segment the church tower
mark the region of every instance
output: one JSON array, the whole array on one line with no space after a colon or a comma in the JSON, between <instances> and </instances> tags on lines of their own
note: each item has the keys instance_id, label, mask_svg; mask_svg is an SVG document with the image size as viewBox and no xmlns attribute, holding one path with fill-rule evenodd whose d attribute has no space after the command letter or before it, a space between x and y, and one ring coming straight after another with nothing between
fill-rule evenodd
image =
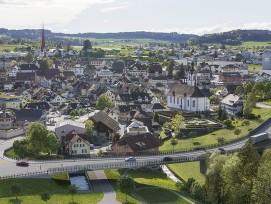
<instances>
[{"instance_id":1,"label":"church tower","mask_svg":"<svg viewBox=\"0 0 271 204\"><path fill-rule=\"evenodd\" d=\"M42 32L42 37L41 48L41 52L44 52L45 46L45 36L44 31L44 27L43 25Z\"/></svg>"}]
</instances>

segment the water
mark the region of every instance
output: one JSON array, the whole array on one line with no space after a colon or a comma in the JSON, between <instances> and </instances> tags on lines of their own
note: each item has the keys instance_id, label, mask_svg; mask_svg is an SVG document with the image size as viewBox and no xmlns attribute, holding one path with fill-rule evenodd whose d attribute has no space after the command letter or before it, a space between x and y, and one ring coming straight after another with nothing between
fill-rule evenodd
<instances>
[{"instance_id":1,"label":"water","mask_svg":"<svg viewBox=\"0 0 271 204\"><path fill-rule=\"evenodd\" d=\"M71 184L76 186L77 187L79 191L88 191L90 190L89 185L87 181L87 178L83 175L78 175L76 176L70 176L70 180Z\"/></svg>"},{"instance_id":2,"label":"water","mask_svg":"<svg viewBox=\"0 0 271 204\"><path fill-rule=\"evenodd\" d=\"M173 181L182 183L182 181L181 181L168 169L166 165L162 165L161 167L164 173L166 173L168 177L172 179Z\"/></svg>"}]
</instances>

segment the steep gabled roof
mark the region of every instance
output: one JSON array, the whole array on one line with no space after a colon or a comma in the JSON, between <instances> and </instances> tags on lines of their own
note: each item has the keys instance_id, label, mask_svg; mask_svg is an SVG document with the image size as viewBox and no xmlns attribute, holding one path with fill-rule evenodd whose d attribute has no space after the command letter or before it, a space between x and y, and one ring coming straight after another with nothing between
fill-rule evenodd
<instances>
[{"instance_id":1,"label":"steep gabled roof","mask_svg":"<svg viewBox=\"0 0 271 204\"><path fill-rule=\"evenodd\" d=\"M200 89L196 86L189 86L185 84L175 84L177 83L173 84L169 87L170 89L168 95L175 96L189 97L193 97L198 98L205 97L205 96Z\"/></svg>"},{"instance_id":2,"label":"steep gabled roof","mask_svg":"<svg viewBox=\"0 0 271 204\"><path fill-rule=\"evenodd\" d=\"M100 122L107 126L109 128L114 131L116 131L120 129L119 124L119 123L110 117L105 113L101 111L97 113L93 116L89 118L93 120L93 121L97 123Z\"/></svg>"},{"instance_id":3,"label":"steep gabled roof","mask_svg":"<svg viewBox=\"0 0 271 204\"><path fill-rule=\"evenodd\" d=\"M27 120L28 122L32 122L39 121L43 114L43 110L39 109L20 109L20 110L16 112L16 120L19 121L23 121Z\"/></svg>"}]
</instances>

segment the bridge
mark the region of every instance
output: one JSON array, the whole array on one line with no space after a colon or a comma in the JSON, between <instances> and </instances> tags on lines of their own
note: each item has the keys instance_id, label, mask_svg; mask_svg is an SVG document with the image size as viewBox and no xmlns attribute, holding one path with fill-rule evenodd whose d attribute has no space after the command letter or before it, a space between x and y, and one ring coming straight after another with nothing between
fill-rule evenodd
<instances>
[{"instance_id":1,"label":"bridge","mask_svg":"<svg viewBox=\"0 0 271 204\"><path fill-rule=\"evenodd\" d=\"M20 167L16 166L16 160L10 159L3 156L5 150L12 146L14 140L10 140L5 142L0 145L0 157L2 157L0 160L0 179L14 178L19 177L24 177L36 175L49 175L54 173L69 172L92 170L118 169L127 168L138 168L146 166L156 166L174 163L178 163L196 161L201 161L203 164L206 158L206 153L211 152L219 148L217 146L209 147L205 149L201 150L174 152L173 151L163 152L151 155L139 155L135 156L137 162L125 162L125 157L99 157L71 160L62 160L40 161L29 161L29 167ZM225 153L230 154L239 151L248 140L248 138L244 138L227 145L219 146L225 150ZM250 132L250 136L258 133L265 132L271 133L271 118L270 118L254 130ZM264 143L256 147L258 151L262 151L267 148L271 147L271 143ZM163 161L163 157L171 157L173 161Z\"/></svg>"}]
</instances>

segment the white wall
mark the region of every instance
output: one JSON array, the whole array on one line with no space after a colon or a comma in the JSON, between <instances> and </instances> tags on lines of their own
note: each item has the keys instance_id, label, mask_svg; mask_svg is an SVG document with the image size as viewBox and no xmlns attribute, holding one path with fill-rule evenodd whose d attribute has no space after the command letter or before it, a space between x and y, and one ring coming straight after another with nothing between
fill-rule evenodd
<instances>
[{"instance_id":1,"label":"white wall","mask_svg":"<svg viewBox=\"0 0 271 204\"><path fill-rule=\"evenodd\" d=\"M210 102L210 100L209 99L205 97L199 98L195 98L185 97L187 98L179 97L175 97L175 103L174 101L174 97L172 96L168 96L167 99L167 105L169 108L173 108L181 110L194 112L198 111L202 111L209 110ZM195 101L195 106L193 106L193 101ZM170 99L171 97L171 101Z\"/></svg>"}]
</instances>

